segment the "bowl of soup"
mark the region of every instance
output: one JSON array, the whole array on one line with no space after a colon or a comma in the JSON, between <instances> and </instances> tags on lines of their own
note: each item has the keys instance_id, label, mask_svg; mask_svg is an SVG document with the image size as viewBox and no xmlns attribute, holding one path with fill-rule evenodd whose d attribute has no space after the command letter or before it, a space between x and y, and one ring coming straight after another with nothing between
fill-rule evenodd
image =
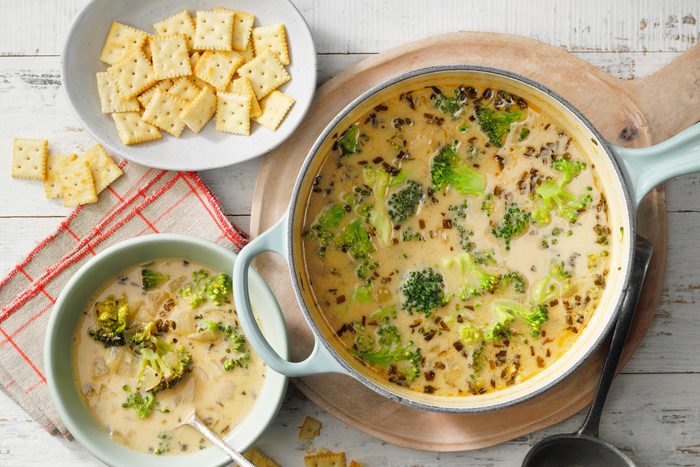
<instances>
[{"instance_id":1,"label":"bowl of soup","mask_svg":"<svg viewBox=\"0 0 700 467\"><path fill-rule=\"evenodd\" d=\"M325 129L311 149L298 175L288 212L276 225L246 246L236 264L234 286L243 328L262 357L273 368L292 377L334 371L352 376L383 396L423 409L461 413L494 410L524 401L552 387L576 369L598 346L616 318L618 307L628 288L633 259L635 209L649 190L670 177L700 169L697 155L698 125L657 146L643 149L622 149L607 143L585 117L561 97L537 83L505 71L458 65L421 69L389 80L353 100ZM288 260L296 297L316 340L312 354L303 362L289 362L275 354L251 318L244 277L253 257L264 251L274 251Z\"/></svg>"},{"instance_id":2,"label":"bowl of soup","mask_svg":"<svg viewBox=\"0 0 700 467\"><path fill-rule=\"evenodd\" d=\"M230 460L225 454L205 440L197 430L180 422L192 411L211 429L240 451L250 446L276 416L286 389L286 377L270 369L253 348L242 330L233 300L231 274L236 254L210 242L182 235L160 234L125 241L106 249L90 260L71 278L58 299L50 320L46 338L45 355L50 393L62 419L72 435L100 459L111 465L223 465ZM277 352L287 354L286 333L280 312L269 290L259 276L250 276L256 318Z\"/></svg>"}]
</instances>

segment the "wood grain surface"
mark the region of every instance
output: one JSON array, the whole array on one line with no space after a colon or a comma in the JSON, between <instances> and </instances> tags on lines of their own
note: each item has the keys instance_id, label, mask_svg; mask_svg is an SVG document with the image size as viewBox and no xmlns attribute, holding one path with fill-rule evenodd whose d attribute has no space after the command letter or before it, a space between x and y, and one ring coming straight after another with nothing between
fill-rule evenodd
<instances>
[{"instance_id":1,"label":"wood grain surface","mask_svg":"<svg viewBox=\"0 0 700 467\"><path fill-rule=\"evenodd\" d=\"M307 20L316 41L319 84L359 62L393 46L437 34L460 30L497 32L529 36L562 49L619 79L641 79L660 69L700 42L700 5L697 0L537 0L508 1L450 0L394 0L351 2L344 0L292 0ZM641 344L613 386L602 421L602 436L621 448L641 466L697 466L700 453L700 355L696 349L700 334L697 305L700 298L700 174L684 176L667 184L668 248L667 274L656 315ZM71 21L90 0L3 0L0 12L0 136L2 157L9 158L9 138L17 135L49 138L52 151L87 149L94 143L70 112L60 87L60 50ZM284 466L302 466L306 447L297 440L297 428L308 414L323 421L321 436L311 446L343 451L369 466L518 466L527 449L544 436L574 430L584 417L582 412L559 424L496 446L475 451L447 453L417 451L386 444L336 419L309 400L292 386L278 418L259 441L260 447ZM5 272L57 226L68 211L57 202L44 200L41 184L9 179L9 163L0 164L0 269ZM49 435L8 398L0 392L0 466L54 466L102 465L79 445ZM230 220L247 230L256 176L264 161L256 160L229 168L200 174L221 200ZM674 110L681 117L694 111L683 105Z\"/></svg>"},{"instance_id":2,"label":"wood grain surface","mask_svg":"<svg viewBox=\"0 0 700 467\"><path fill-rule=\"evenodd\" d=\"M403 45L366 59L333 78L321 87L301 130L277 150L268 155L259 175L252 207L251 232L256 235L270 227L286 210L293 186L293 177L280 179L279 173L297 173L310 147L326 125L343 107L368 88L402 73L427 66L449 64L473 64L509 70L538 81L563 96L583 112L610 142L627 146L645 146L683 129L686 122L676 117L663 128L655 129L648 123L648 119L661 120L657 113L669 112L681 104L700 104L700 95L695 98L692 76L698 47L667 66L674 75L692 75L671 88L667 68L650 76L641 83L616 79L556 48L524 37L483 33L451 33ZM607 346L603 347L564 382L542 395L517 406L484 414L439 414L410 408L382 397L351 378L339 375L323 375L298 379L294 382L305 395L338 418L385 441L403 446L434 451L458 451L481 448L503 442L559 422L590 403ZM666 213L664 191L659 188L649 195L640 209L638 232L653 242L655 252L623 359L623 365L639 345L653 318L663 281L666 256ZM293 343L292 354L296 360L306 357L313 345L313 337L296 302L286 266L280 258L269 255L257 261L256 267L272 286L285 314ZM638 103L649 88L673 90L656 96L664 105L641 107ZM700 119L700 109L683 115L686 120Z\"/></svg>"}]
</instances>

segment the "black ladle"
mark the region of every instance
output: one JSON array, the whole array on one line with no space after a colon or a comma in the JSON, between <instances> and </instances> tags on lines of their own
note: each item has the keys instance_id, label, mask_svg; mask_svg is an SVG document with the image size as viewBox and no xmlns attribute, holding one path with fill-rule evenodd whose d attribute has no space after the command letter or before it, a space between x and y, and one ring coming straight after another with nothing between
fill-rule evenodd
<instances>
[{"instance_id":1,"label":"black ladle","mask_svg":"<svg viewBox=\"0 0 700 467\"><path fill-rule=\"evenodd\" d=\"M641 237L637 237L635 249L635 263L631 274L629 286L620 311L595 397L583 424L577 432L550 436L537 443L527 454L522 464L523 467L634 467L634 462L614 446L599 437L599 429L601 414L631 326L637 302L651 257L652 247L650 243Z\"/></svg>"}]
</instances>

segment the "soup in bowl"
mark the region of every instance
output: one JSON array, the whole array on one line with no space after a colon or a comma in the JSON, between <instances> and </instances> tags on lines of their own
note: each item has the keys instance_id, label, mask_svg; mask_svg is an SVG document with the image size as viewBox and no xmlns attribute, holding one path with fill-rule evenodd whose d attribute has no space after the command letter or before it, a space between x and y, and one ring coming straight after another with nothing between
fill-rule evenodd
<instances>
[{"instance_id":1,"label":"soup in bowl","mask_svg":"<svg viewBox=\"0 0 700 467\"><path fill-rule=\"evenodd\" d=\"M627 291L633 259L635 208L655 183L699 168L686 144L700 133L696 127L661 145L636 151L614 147L569 103L541 85L505 71L461 65L452 65L412 71L374 87L353 101L331 121L310 150L297 179L287 214L276 224L246 247L234 269L234 287L242 324L254 347L272 368L293 377L333 371L350 375L383 396L423 409L463 413L493 410L519 403L547 390L574 371L602 342ZM303 362L288 362L278 357L255 327L245 289L245 274L256 254L273 250L289 261L295 295L316 339L313 353Z\"/></svg>"},{"instance_id":2,"label":"soup in bowl","mask_svg":"<svg viewBox=\"0 0 700 467\"><path fill-rule=\"evenodd\" d=\"M286 387L286 378L268 368L250 345L241 328L233 301L230 273L237 255L219 246L199 239L178 235L160 234L132 239L108 248L86 263L69 281L58 300L50 321L46 341L47 377L52 398L70 432L100 459L111 465L220 465L229 461L228 456L209 444L198 431L181 423L192 410L211 429L240 451L249 447L274 418L281 404ZM286 336L279 311L268 289L258 277L251 277L251 285L255 290L255 308L260 324L279 352L286 353Z\"/></svg>"}]
</instances>

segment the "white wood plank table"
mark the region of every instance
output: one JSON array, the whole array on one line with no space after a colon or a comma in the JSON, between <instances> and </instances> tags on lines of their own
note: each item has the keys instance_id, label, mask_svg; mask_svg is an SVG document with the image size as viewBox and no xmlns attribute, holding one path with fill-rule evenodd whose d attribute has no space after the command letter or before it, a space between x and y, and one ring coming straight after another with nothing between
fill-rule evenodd
<instances>
[{"instance_id":1,"label":"white wood plank table","mask_svg":"<svg viewBox=\"0 0 700 467\"><path fill-rule=\"evenodd\" d=\"M293 0L311 25L319 55L320 82L369 55L409 40L457 30L491 31L526 35L563 48L617 76L631 79L651 73L700 41L700 4L697 0L639 1L591 0L584 2L558 0L480 1L449 0L441 2L413 0L354 1L336 0ZM700 326L695 302L700 302L700 175L683 177L668 184L669 264L665 286L655 320L639 350L614 385L603 420L602 435L643 465L700 465ZM68 211L58 204L44 199L42 185L9 179L10 138L14 135L45 136L56 150L86 149L94 143L73 117L60 90L59 55L69 24L88 0L1 0L0 7L0 155L4 162L0 163L0 272L5 273L58 224ZM318 418L325 424L314 446L347 451L349 457L370 465L517 465L529 447L544 436L574 429L581 421L583 413L555 427L489 449L463 453L426 453L387 445L333 419L291 388L279 417L259 442L261 448L284 465L303 465L304 446L296 440L297 428L307 414ZM7 397L0 393L0 466L70 466L100 464L76 443L50 436ZM247 230L255 178L262 162L257 160L224 170L202 173L203 178L221 199L231 220Z\"/></svg>"}]
</instances>

